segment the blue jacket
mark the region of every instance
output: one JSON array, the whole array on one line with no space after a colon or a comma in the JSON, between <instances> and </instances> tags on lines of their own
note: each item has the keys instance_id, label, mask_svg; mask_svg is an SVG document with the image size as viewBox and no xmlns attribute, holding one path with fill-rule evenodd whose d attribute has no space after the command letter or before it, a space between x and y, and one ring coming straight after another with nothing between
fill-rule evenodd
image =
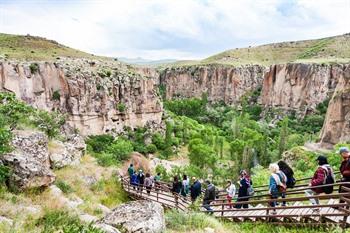
<instances>
[{"instance_id":1,"label":"blue jacket","mask_svg":"<svg viewBox=\"0 0 350 233\"><path fill-rule=\"evenodd\" d=\"M271 174L269 181L269 189L271 194L273 195L277 195L279 191L278 190L277 183L273 176Z\"/></svg>"},{"instance_id":2,"label":"blue jacket","mask_svg":"<svg viewBox=\"0 0 350 233\"><path fill-rule=\"evenodd\" d=\"M130 181L131 185L138 185L139 183L138 178L136 173L134 173L131 177L131 183Z\"/></svg>"}]
</instances>

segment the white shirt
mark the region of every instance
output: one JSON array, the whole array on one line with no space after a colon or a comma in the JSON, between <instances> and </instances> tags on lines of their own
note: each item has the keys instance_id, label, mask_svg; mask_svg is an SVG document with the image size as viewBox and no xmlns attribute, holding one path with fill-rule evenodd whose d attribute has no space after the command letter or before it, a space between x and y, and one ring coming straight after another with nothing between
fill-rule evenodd
<instances>
[{"instance_id":1,"label":"white shirt","mask_svg":"<svg viewBox=\"0 0 350 233\"><path fill-rule=\"evenodd\" d=\"M228 196L233 197L234 197L236 190L235 185L233 184L231 184L226 190Z\"/></svg>"}]
</instances>

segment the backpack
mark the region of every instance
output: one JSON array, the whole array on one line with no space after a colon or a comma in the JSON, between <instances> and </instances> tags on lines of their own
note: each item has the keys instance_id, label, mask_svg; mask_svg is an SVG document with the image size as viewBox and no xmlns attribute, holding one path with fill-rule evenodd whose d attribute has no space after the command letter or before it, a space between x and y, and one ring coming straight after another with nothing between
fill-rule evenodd
<instances>
[{"instance_id":1,"label":"backpack","mask_svg":"<svg viewBox=\"0 0 350 233\"><path fill-rule=\"evenodd\" d=\"M296 181L294 177L290 177L289 179L287 176L287 184L286 182L287 188L294 188L294 187L296 183Z\"/></svg>"},{"instance_id":2,"label":"backpack","mask_svg":"<svg viewBox=\"0 0 350 233\"><path fill-rule=\"evenodd\" d=\"M251 183L249 182L251 181L247 181L246 179L246 181L248 185L247 191L249 196L253 196L255 192L253 187Z\"/></svg>"},{"instance_id":3,"label":"backpack","mask_svg":"<svg viewBox=\"0 0 350 233\"><path fill-rule=\"evenodd\" d=\"M326 184L333 184L335 183L333 175L333 173L330 167L326 167L325 169L323 166L323 168L325 172L325 179L323 183ZM333 186L327 186L329 187L324 187L323 190L326 194L331 194L333 191Z\"/></svg>"},{"instance_id":4,"label":"backpack","mask_svg":"<svg viewBox=\"0 0 350 233\"><path fill-rule=\"evenodd\" d=\"M277 174L280 180L283 185L278 185L277 187L279 192L282 193L286 192L286 180L283 178L286 177L281 175L283 174L279 173Z\"/></svg>"}]
</instances>

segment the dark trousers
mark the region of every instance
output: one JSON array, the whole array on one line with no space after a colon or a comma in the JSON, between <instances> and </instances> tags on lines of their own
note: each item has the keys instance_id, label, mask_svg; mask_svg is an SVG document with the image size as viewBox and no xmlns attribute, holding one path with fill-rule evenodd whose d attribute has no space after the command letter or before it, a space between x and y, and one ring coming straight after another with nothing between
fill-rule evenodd
<instances>
[{"instance_id":1,"label":"dark trousers","mask_svg":"<svg viewBox=\"0 0 350 233\"><path fill-rule=\"evenodd\" d=\"M248 208L248 204L237 204L236 203L235 208L241 209L240 208L244 207L242 208ZM237 201L239 202L244 201L249 201L249 198L243 197L238 197Z\"/></svg>"}]
</instances>

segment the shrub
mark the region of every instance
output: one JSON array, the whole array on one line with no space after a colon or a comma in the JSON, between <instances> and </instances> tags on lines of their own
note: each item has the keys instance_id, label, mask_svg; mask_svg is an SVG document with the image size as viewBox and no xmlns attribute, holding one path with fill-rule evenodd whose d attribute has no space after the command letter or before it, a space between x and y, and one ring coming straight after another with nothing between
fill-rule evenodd
<instances>
[{"instance_id":1,"label":"shrub","mask_svg":"<svg viewBox=\"0 0 350 233\"><path fill-rule=\"evenodd\" d=\"M66 194L70 193L74 191L72 187L67 183L62 180L57 180L55 183L57 187L61 189L62 192Z\"/></svg>"},{"instance_id":2,"label":"shrub","mask_svg":"<svg viewBox=\"0 0 350 233\"><path fill-rule=\"evenodd\" d=\"M156 145L152 144L148 144L150 145L147 145L146 149L148 154L149 153L153 153L152 154L156 152L157 150L157 149Z\"/></svg>"},{"instance_id":3,"label":"shrub","mask_svg":"<svg viewBox=\"0 0 350 233\"><path fill-rule=\"evenodd\" d=\"M118 105L117 103L117 108L119 112L124 113L126 109L126 105L123 103L119 103Z\"/></svg>"},{"instance_id":4,"label":"shrub","mask_svg":"<svg viewBox=\"0 0 350 233\"><path fill-rule=\"evenodd\" d=\"M98 164L102 166L106 167L118 164L118 162L112 154L106 153L102 153L94 156L98 159L97 160Z\"/></svg>"},{"instance_id":5,"label":"shrub","mask_svg":"<svg viewBox=\"0 0 350 233\"><path fill-rule=\"evenodd\" d=\"M52 100L59 101L60 99L60 93L57 89L56 91L54 91L52 96Z\"/></svg>"},{"instance_id":6,"label":"shrub","mask_svg":"<svg viewBox=\"0 0 350 233\"><path fill-rule=\"evenodd\" d=\"M152 137L152 144L154 144L157 148L157 149L161 150L165 149L166 145L164 140L162 136L161 137L160 133L155 133Z\"/></svg>"},{"instance_id":7,"label":"shrub","mask_svg":"<svg viewBox=\"0 0 350 233\"><path fill-rule=\"evenodd\" d=\"M4 153L9 152L11 149L10 143L12 138L12 134L8 129L2 128L0 125L0 156ZM0 124L2 125L4 124L3 122L2 124L0 119Z\"/></svg>"},{"instance_id":8,"label":"shrub","mask_svg":"<svg viewBox=\"0 0 350 233\"><path fill-rule=\"evenodd\" d=\"M31 72L33 74L34 74L38 72L39 70L39 65L36 63L32 63L32 65L31 63L29 67Z\"/></svg>"},{"instance_id":9,"label":"shrub","mask_svg":"<svg viewBox=\"0 0 350 233\"><path fill-rule=\"evenodd\" d=\"M86 141L87 145L92 149L92 152L99 153L104 151L111 145L114 140L114 137L110 135L106 134L104 135L97 135L89 136L87 140Z\"/></svg>"},{"instance_id":10,"label":"shrub","mask_svg":"<svg viewBox=\"0 0 350 233\"><path fill-rule=\"evenodd\" d=\"M56 112L52 112L50 113L45 111L39 110L35 114L33 122L38 128L46 133L50 138L54 138L58 135L60 131L60 127L65 123L65 119L64 118L60 113Z\"/></svg>"},{"instance_id":11,"label":"shrub","mask_svg":"<svg viewBox=\"0 0 350 233\"><path fill-rule=\"evenodd\" d=\"M111 154L115 157L116 160L121 161L127 159L130 154L133 150L133 146L130 141L128 141L124 139L119 139L115 141L107 148L107 152Z\"/></svg>"},{"instance_id":12,"label":"shrub","mask_svg":"<svg viewBox=\"0 0 350 233\"><path fill-rule=\"evenodd\" d=\"M98 229L93 227L90 223L90 225L82 223L77 216L69 214L68 211L60 210L46 210L46 211L43 217L39 218L36 225L42 226L42 232L45 233L63 232L66 233L82 233L80 232L89 233L103 233L104 231Z\"/></svg>"},{"instance_id":13,"label":"shrub","mask_svg":"<svg viewBox=\"0 0 350 233\"><path fill-rule=\"evenodd\" d=\"M10 175L10 171L9 167L2 165L0 165L0 186L4 184L6 182Z\"/></svg>"}]
</instances>

